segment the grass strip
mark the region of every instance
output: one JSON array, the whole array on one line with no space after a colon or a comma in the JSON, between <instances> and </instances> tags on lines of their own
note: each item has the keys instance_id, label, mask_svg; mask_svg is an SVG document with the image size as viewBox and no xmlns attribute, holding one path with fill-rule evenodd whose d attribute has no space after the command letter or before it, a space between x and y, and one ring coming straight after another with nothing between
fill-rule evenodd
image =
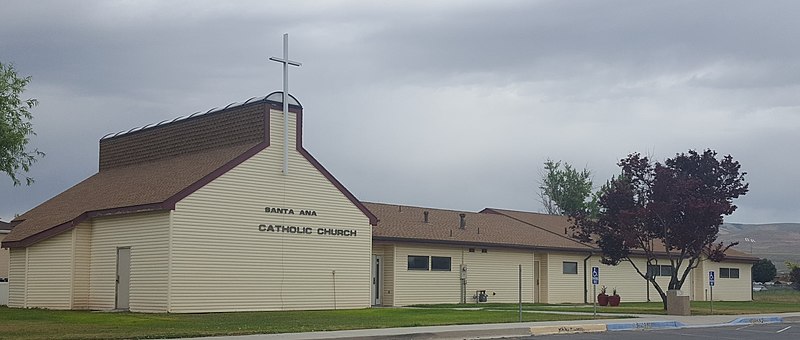
<instances>
[{"instance_id":1,"label":"grass strip","mask_svg":"<svg viewBox=\"0 0 800 340\"><path fill-rule=\"evenodd\" d=\"M753 293L753 301L713 301L713 315L734 315L768 313L800 312L800 291L785 289L775 289ZM662 315L666 314L660 300L651 302L623 302L619 307L598 307L597 311L601 313L640 314L655 314ZM522 309L526 311L552 311L592 313L593 309L592 305L578 304L535 304L525 303ZM418 305L414 307L429 308L463 308L478 307L484 309L517 311L518 304L488 303L472 304L448 304ZM691 301L692 315L711 315L711 301Z\"/></svg>"},{"instance_id":2,"label":"grass strip","mask_svg":"<svg viewBox=\"0 0 800 340\"><path fill-rule=\"evenodd\" d=\"M37 309L21 309L0 307L0 339L133 339L262 334L400 327L518 322L518 314L514 311L466 311L442 309L411 309L377 308L352 310L324 311L241 312L233 313L173 314L114 313L79 311L60 311ZM589 320L592 316L523 313L523 321Z\"/></svg>"}]
</instances>

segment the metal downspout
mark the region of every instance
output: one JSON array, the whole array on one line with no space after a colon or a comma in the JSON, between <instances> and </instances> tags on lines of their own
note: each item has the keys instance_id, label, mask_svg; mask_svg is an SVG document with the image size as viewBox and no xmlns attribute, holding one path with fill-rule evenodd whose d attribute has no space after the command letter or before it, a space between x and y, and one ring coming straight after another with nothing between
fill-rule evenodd
<instances>
[{"instance_id":1,"label":"metal downspout","mask_svg":"<svg viewBox=\"0 0 800 340\"><path fill-rule=\"evenodd\" d=\"M589 252L587 256L583 261L584 267L583 275L584 297L584 303L588 305L588 288L587 275L588 263L587 265L588 260L592 257L593 253Z\"/></svg>"}]
</instances>

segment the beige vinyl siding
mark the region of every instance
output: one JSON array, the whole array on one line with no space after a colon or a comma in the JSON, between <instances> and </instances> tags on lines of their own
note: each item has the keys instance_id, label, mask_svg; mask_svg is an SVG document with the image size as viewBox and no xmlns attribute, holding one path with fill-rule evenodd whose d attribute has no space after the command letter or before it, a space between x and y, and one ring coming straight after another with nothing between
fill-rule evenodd
<instances>
[{"instance_id":1,"label":"beige vinyl siding","mask_svg":"<svg viewBox=\"0 0 800 340\"><path fill-rule=\"evenodd\" d=\"M705 269L705 261L700 261L692 276L692 292L693 300L702 301L708 300L706 288L704 281L707 280L707 272Z\"/></svg>"},{"instance_id":2,"label":"beige vinyl siding","mask_svg":"<svg viewBox=\"0 0 800 340\"><path fill-rule=\"evenodd\" d=\"M704 271L702 275L703 287L704 290L710 290L708 282L708 271L714 270L715 274L715 285L713 288L713 297L714 301L751 301L752 284L751 271L752 264L748 263L724 262L714 262L707 260L703 262ZM720 268L735 268L739 269L739 278L722 278L720 274Z\"/></svg>"},{"instance_id":3,"label":"beige vinyl siding","mask_svg":"<svg viewBox=\"0 0 800 340\"><path fill-rule=\"evenodd\" d=\"M8 306L21 308L25 307L25 280L26 270L25 272L27 248L13 248L9 250L9 302Z\"/></svg>"},{"instance_id":4,"label":"beige vinyl siding","mask_svg":"<svg viewBox=\"0 0 800 340\"><path fill-rule=\"evenodd\" d=\"M584 265L583 260L587 255L563 253L549 253L547 264L548 286L548 298L547 303L584 303ZM574 262L578 263L578 269L577 274L563 274L563 261ZM587 276L588 283L591 284L590 278Z\"/></svg>"},{"instance_id":5,"label":"beige vinyl siding","mask_svg":"<svg viewBox=\"0 0 800 340\"><path fill-rule=\"evenodd\" d=\"M535 253L535 260L540 263L539 268L539 303L549 303L549 275L548 271L549 255L548 253Z\"/></svg>"},{"instance_id":6,"label":"beige vinyl siding","mask_svg":"<svg viewBox=\"0 0 800 340\"><path fill-rule=\"evenodd\" d=\"M282 134L283 121L281 112L271 111L271 145L177 203L173 216L170 312L229 311L347 308L370 307L371 267L371 229L368 218L295 149L295 114L290 114L289 174L282 174L283 153ZM260 224L311 227L313 234L299 234L259 231ZM355 237L322 235L317 233L317 227L356 230ZM295 215L265 213L265 207L294 209ZM314 210L318 216L300 216L299 209Z\"/></svg>"},{"instance_id":7,"label":"beige vinyl siding","mask_svg":"<svg viewBox=\"0 0 800 340\"><path fill-rule=\"evenodd\" d=\"M612 294L615 287L623 302L643 302L648 301L648 287L650 301L661 301L661 297L655 287L642 278L630 262L623 262L616 266L612 266L601 264L599 256L595 256L590 259L589 266L597 266L600 270L600 284L598 285L597 294L599 294L601 286L606 286L608 295ZM690 296L690 299L695 299L694 283L694 274L692 271L688 276L681 289L683 293ZM665 292L668 290L670 278L669 276L657 276L656 281ZM646 273L647 270L646 259L642 258L633 258L634 262L640 271ZM664 265L670 262L666 260L663 260L658 263ZM588 280L591 288L591 279L589 276ZM685 267L680 269L681 275Z\"/></svg>"},{"instance_id":8,"label":"beige vinyl siding","mask_svg":"<svg viewBox=\"0 0 800 340\"><path fill-rule=\"evenodd\" d=\"M73 264L72 262L73 278L72 309L89 309L89 288L91 257L90 259L91 222L85 222L78 225L73 231Z\"/></svg>"},{"instance_id":9,"label":"beige vinyl siding","mask_svg":"<svg viewBox=\"0 0 800 340\"><path fill-rule=\"evenodd\" d=\"M384 271L384 289L382 299L383 306L394 306L395 274L396 269L394 265L395 261L395 247L392 245L386 245L384 248L384 262L385 266Z\"/></svg>"},{"instance_id":10,"label":"beige vinyl siding","mask_svg":"<svg viewBox=\"0 0 800 340\"><path fill-rule=\"evenodd\" d=\"M682 294L690 296L690 299L694 299L693 286L693 275L694 274L690 273L685 280L683 285L680 290ZM666 292L669 288L670 276L660 276L656 278L656 280L660 287ZM651 285L650 294L650 299L653 301L660 301L660 296L656 290ZM685 263L679 270L679 275L682 275L685 268ZM666 265L669 264L669 260L665 260L658 263Z\"/></svg>"},{"instance_id":11,"label":"beige vinyl siding","mask_svg":"<svg viewBox=\"0 0 800 340\"><path fill-rule=\"evenodd\" d=\"M481 247L474 247L475 252L470 253L469 248L443 245L425 245L400 243L395 245L394 274L395 295L393 305L398 306L429 303L457 303L461 301L461 290L460 269L461 263L467 266L466 300L469 304L477 301L473 298L478 290L487 290L488 302L518 302L518 265L523 265L523 302L533 302L533 264L534 256L532 251L513 250L498 248L486 248L488 253L481 253ZM451 271L417 270L408 270L408 256L432 256L451 257Z\"/></svg>"},{"instance_id":12,"label":"beige vinyl siding","mask_svg":"<svg viewBox=\"0 0 800 340\"><path fill-rule=\"evenodd\" d=\"M115 309L117 248L124 247L131 247L130 282L130 310L137 312L166 312L167 295L168 241L169 212L151 212L99 218L93 220L90 247L91 257L89 295L89 308L94 309Z\"/></svg>"},{"instance_id":13,"label":"beige vinyl siding","mask_svg":"<svg viewBox=\"0 0 800 340\"><path fill-rule=\"evenodd\" d=\"M0 278L9 278L9 250L6 248L0 248ZM7 234L0 233L0 243L3 241Z\"/></svg>"},{"instance_id":14,"label":"beige vinyl siding","mask_svg":"<svg viewBox=\"0 0 800 340\"><path fill-rule=\"evenodd\" d=\"M469 252L469 247L464 250L464 262L468 267L467 294L467 302L476 302L472 298L478 290L486 290L488 295L488 302L510 303L519 301L519 265L522 265L522 296L523 302L533 302L534 276L533 272L534 256L533 251L526 251L509 249L484 247L476 247L474 252ZM486 253L482 253L482 249L487 249Z\"/></svg>"},{"instance_id":15,"label":"beige vinyl siding","mask_svg":"<svg viewBox=\"0 0 800 340\"><path fill-rule=\"evenodd\" d=\"M600 256L593 256L588 263L590 267L595 266L599 268L600 282L597 287L596 294L600 294L601 287L606 285L608 296L612 294L615 287L623 302L638 302L647 301L647 281L641 277L631 263L627 262L623 262L615 266L607 265L600 263ZM640 270L646 273L646 260L642 259L633 259ZM591 303L592 297L591 275L587 278L590 289L589 299ZM658 300L658 293L654 288L650 287L652 296Z\"/></svg>"},{"instance_id":16,"label":"beige vinyl siding","mask_svg":"<svg viewBox=\"0 0 800 340\"><path fill-rule=\"evenodd\" d=\"M418 245L408 244L395 244L394 272L395 287L394 306L400 306L429 303L457 303L461 301L460 265L462 257L462 248L450 246ZM451 257L451 271L408 270L408 256L430 256ZM468 282L472 278L471 267ZM468 292L468 299L473 295Z\"/></svg>"},{"instance_id":17,"label":"beige vinyl siding","mask_svg":"<svg viewBox=\"0 0 800 340\"><path fill-rule=\"evenodd\" d=\"M71 284L72 230L52 237L28 247L27 252L27 290L25 307L33 307L53 309L69 309L71 305Z\"/></svg>"},{"instance_id":18,"label":"beige vinyl siding","mask_svg":"<svg viewBox=\"0 0 800 340\"><path fill-rule=\"evenodd\" d=\"M373 254L383 256L383 269L381 287L381 300L382 306L393 306L394 298L394 246L390 244L379 244L373 244Z\"/></svg>"}]
</instances>

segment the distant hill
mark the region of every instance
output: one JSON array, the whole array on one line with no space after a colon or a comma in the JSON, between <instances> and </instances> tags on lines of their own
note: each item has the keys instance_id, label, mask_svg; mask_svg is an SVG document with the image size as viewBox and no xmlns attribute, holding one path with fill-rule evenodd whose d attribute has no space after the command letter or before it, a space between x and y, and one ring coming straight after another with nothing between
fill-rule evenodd
<instances>
[{"instance_id":1,"label":"distant hill","mask_svg":"<svg viewBox=\"0 0 800 340\"><path fill-rule=\"evenodd\" d=\"M725 223L720 228L718 240L726 242L739 242L735 249L747 253L751 253L755 256L770 259L776 266L779 272L788 270L783 263L787 260L800 264L800 223L745 224L729 223ZM744 242L745 238L756 240L754 242Z\"/></svg>"}]
</instances>

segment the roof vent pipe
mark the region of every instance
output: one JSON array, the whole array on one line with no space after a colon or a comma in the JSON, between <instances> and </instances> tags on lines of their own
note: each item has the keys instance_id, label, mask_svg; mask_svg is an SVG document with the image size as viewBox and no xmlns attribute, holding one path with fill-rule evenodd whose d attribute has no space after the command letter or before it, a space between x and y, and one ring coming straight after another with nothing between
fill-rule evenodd
<instances>
[{"instance_id":1,"label":"roof vent pipe","mask_svg":"<svg viewBox=\"0 0 800 340\"><path fill-rule=\"evenodd\" d=\"M429 212L427 211L425 211L423 212L424 216L424 223L428 223L429 221Z\"/></svg>"},{"instance_id":2,"label":"roof vent pipe","mask_svg":"<svg viewBox=\"0 0 800 340\"><path fill-rule=\"evenodd\" d=\"M458 216L460 216L460 229L465 229L466 225L466 215L463 213L462 213Z\"/></svg>"}]
</instances>

